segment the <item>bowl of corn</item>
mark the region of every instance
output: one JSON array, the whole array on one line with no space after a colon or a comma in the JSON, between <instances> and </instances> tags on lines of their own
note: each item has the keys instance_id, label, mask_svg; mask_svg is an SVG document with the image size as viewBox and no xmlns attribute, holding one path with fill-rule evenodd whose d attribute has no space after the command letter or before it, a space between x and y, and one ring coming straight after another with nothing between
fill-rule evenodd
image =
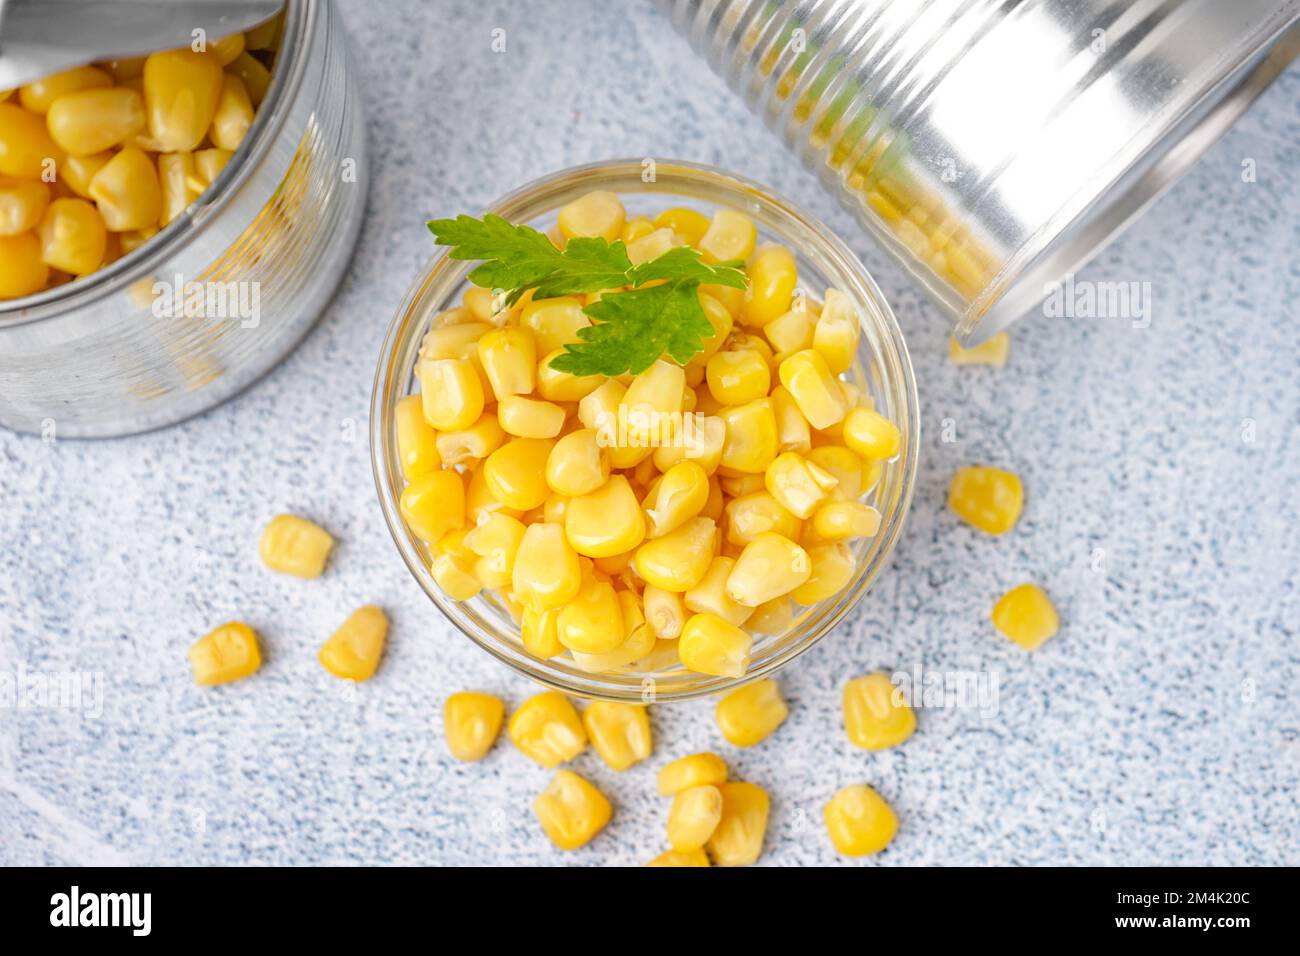
<instances>
[{"instance_id":1,"label":"bowl of corn","mask_svg":"<svg viewBox=\"0 0 1300 956\"><path fill-rule=\"evenodd\" d=\"M314 323L343 273L359 230L366 183L358 94L335 4L289 1L278 16L245 32L219 37L195 36L191 45L80 65L0 93L0 373L7 384L0 398L0 424L52 438L118 435L166 425L204 410L242 389L284 357Z\"/></svg>"},{"instance_id":2,"label":"bowl of corn","mask_svg":"<svg viewBox=\"0 0 1300 956\"><path fill-rule=\"evenodd\" d=\"M776 671L832 631L866 594L898 540L913 492L920 416L910 360L894 315L863 265L824 225L756 183L712 168L683 162L627 160L572 168L530 183L493 205L496 216L543 231L558 249L577 236L623 242L633 265L687 245L705 261L743 268L744 288L700 284L699 303L713 333L687 362L664 354L634 375L566 374L550 364L593 323L584 308L619 290L514 300L466 281L475 262L436 255L411 287L387 333L376 374L371 419L373 469L382 510L399 552L419 584L457 629L518 672L566 694L615 701L667 701L717 694Z\"/></svg>"}]
</instances>

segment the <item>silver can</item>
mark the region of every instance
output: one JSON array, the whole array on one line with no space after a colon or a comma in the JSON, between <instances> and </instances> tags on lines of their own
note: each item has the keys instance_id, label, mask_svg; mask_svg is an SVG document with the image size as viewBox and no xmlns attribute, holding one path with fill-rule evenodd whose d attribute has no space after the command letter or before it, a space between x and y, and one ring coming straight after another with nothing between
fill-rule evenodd
<instances>
[{"instance_id":1,"label":"silver can","mask_svg":"<svg viewBox=\"0 0 1300 956\"><path fill-rule=\"evenodd\" d=\"M675 25L857 217L955 319L958 338L979 342L1040 303L1048 285L1081 266L1178 178L1300 51L1299 0L707 0L660 0Z\"/></svg>"},{"instance_id":2,"label":"silver can","mask_svg":"<svg viewBox=\"0 0 1300 956\"><path fill-rule=\"evenodd\" d=\"M96 273L25 298L0 302L0 423L12 429L68 437L96 437L129 434L167 425L204 411L245 388L284 358L315 323L346 271L360 229L367 185L362 108L343 26L333 0L290 0L271 87L245 140L215 182L191 207L146 244Z\"/></svg>"}]
</instances>

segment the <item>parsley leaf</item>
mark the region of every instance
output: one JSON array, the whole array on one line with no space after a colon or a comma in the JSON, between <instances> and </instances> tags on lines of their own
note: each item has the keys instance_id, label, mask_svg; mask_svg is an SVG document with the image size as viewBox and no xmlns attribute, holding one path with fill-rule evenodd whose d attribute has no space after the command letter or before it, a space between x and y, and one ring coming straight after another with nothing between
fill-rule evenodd
<instances>
[{"instance_id":1,"label":"parsley leaf","mask_svg":"<svg viewBox=\"0 0 1300 956\"><path fill-rule=\"evenodd\" d=\"M630 268L629 277L632 285L639 286L656 279L693 279L702 283L723 285L742 289L746 287L746 277L735 263L706 264L701 260L699 251L687 246L674 247L654 259Z\"/></svg>"}]
</instances>

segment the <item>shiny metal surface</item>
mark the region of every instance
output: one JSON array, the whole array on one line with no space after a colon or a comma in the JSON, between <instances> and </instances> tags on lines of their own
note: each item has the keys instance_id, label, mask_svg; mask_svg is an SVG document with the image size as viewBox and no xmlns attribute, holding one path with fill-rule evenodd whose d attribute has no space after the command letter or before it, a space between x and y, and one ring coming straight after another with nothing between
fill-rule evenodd
<instances>
[{"instance_id":1,"label":"shiny metal surface","mask_svg":"<svg viewBox=\"0 0 1300 956\"><path fill-rule=\"evenodd\" d=\"M1300 0L660 0L676 26L955 319L959 338L980 341L1041 302L1045 286L1080 266L1183 173L1300 51Z\"/></svg>"}]
</instances>

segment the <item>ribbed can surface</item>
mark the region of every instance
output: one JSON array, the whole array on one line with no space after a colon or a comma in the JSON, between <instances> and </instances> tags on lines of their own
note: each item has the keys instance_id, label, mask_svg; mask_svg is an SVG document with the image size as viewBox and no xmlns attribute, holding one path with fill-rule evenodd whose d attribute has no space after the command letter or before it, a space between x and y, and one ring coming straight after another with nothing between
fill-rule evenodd
<instances>
[{"instance_id":1,"label":"ribbed can surface","mask_svg":"<svg viewBox=\"0 0 1300 956\"><path fill-rule=\"evenodd\" d=\"M877 238L956 319L959 336L979 341L1034 306L1048 284L1082 264L1185 170L1298 52L1298 0L721 0L659 0L672 22Z\"/></svg>"}]
</instances>

